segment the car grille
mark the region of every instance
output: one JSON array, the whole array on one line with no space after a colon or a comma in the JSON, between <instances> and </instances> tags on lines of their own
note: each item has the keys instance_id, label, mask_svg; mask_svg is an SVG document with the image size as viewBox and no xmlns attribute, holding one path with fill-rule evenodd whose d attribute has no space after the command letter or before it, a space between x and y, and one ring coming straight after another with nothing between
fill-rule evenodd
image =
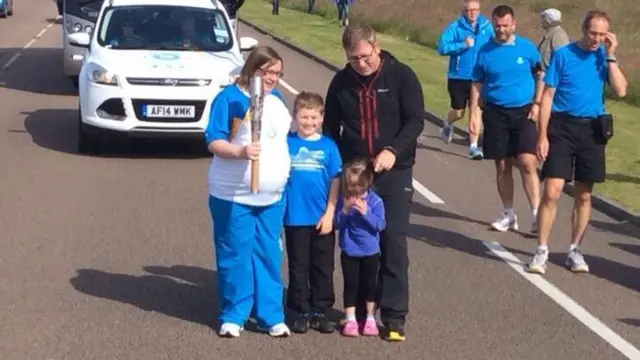
<instances>
[{"instance_id":1,"label":"car grille","mask_svg":"<svg viewBox=\"0 0 640 360\"><path fill-rule=\"evenodd\" d=\"M133 85L152 86L205 86L209 84L212 80L204 79L186 79L164 78L149 78L127 77L126 79L128 83Z\"/></svg>"},{"instance_id":2,"label":"car grille","mask_svg":"<svg viewBox=\"0 0 640 360\"><path fill-rule=\"evenodd\" d=\"M206 103L206 100L173 100L151 99L132 99L132 103L135 113L137 119L141 121L148 122L182 123L196 122L200 120L203 114ZM145 117L143 114L143 105L182 105L195 106L195 116L192 118L183 118L161 117Z\"/></svg>"}]
</instances>

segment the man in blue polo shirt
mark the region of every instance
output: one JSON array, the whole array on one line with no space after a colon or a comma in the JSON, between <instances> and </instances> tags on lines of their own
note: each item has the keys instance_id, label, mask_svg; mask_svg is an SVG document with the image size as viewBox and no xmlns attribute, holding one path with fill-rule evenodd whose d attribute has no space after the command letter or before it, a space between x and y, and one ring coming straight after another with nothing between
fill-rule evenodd
<instances>
[{"instance_id":1,"label":"man in blue polo shirt","mask_svg":"<svg viewBox=\"0 0 640 360\"><path fill-rule=\"evenodd\" d=\"M604 110L604 84L608 83L613 93L619 97L626 96L627 81L619 68L615 54L618 43L615 35L609 32L610 20L607 14L601 11L590 11L582 23L582 38L558 50L552 55L544 80L545 85L542 98L538 129L537 152L539 159L544 162L542 173L545 182L539 215L538 249L526 269L533 273L544 274L549 251L547 246L551 229L556 213L556 205L566 181L574 180L575 185L571 240L565 265L573 272L588 272L589 268L579 248L585 234L591 212L591 196L594 183L605 182L605 149L608 138L606 129L612 117Z\"/></svg>"},{"instance_id":2,"label":"man in blue polo shirt","mask_svg":"<svg viewBox=\"0 0 640 360\"><path fill-rule=\"evenodd\" d=\"M537 136L536 125L541 89L537 76L540 70L541 58L534 44L528 39L515 34L515 22L513 9L506 5L499 5L492 11L492 20L495 36L480 49L474 70L470 102L473 116L477 116L478 98L482 92L485 103L482 119L484 127L484 155L486 159L491 159L495 161L497 189L505 209L491 225L497 231L518 230L518 221L513 206L514 183L512 174L513 160L517 159L524 187L532 213L532 233L537 230L536 219L539 196L539 180L537 174L536 142ZM470 126L474 126L479 121L472 121Z\"/></svg>"}]
</instances>

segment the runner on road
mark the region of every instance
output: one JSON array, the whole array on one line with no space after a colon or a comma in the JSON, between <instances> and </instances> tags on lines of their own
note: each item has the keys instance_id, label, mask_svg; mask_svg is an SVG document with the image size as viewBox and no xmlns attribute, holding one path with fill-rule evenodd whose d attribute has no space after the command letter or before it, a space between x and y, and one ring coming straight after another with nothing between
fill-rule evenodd
<instances>
[{"instance_id":1,"label":"runner on road","mask_svg":"<svg viewBox=\"0 0 640 360\"><path fill-rule=\"evenodd\" d=\"M323 129L325 134L337 142L343 161L348 162L357 156L366 156L372 163L375 174L374 187L383 201L386 212L385 220L387 225L380 238L381 256L376 302L380 309L382 321L386 328L386 339L392 341L405 341L404 327L409 308L409 298L407 236L413 194L412 177L418 138L422 133L424 125L424 100L422 87L414 71L409 67L379 47L375 32L371 27L352 23L345 28L342 40L348 63L343 69L336 73L330 84L326 98L326 109ZM359 290L355 315L363 322L366 318L365 303L366 294Z\"/></svg>"},{"instance_id":2,"label":"runner on road","mask_svg":"<svg viewBox=\"0 0 640 360\"><path fill-rule=\"evenodd\" d=\"M481 93L485 101L482 122L484 126L484 142L485 158L494 160L496 169L496 184L504 209L496 221L491 224L492 228L499 231L518 230L518 221L513 206L514 181L512 173L514 157L516 158L532 214L532 232L537 231L536 218L539 201L539 181L537 173L536 144L537 135L535 122L539 111L539 101L542 91L541 83L536 79L540 68L540 56L535 46L529 39L515 34L516 23L513 9L506 5L500 5L493 10L492 19L495 36L479 50L477 63L474 69L470 105L473 117L477 116L478 99ZM478 121L474 121L470 126L477 126Z\"/></svg>"},{"instance_id":3,"label":"runner on road","mask_svg":"<svg viewBox=\"0 0 640 360\"><path fill-rule=\"evenodd\" d=\"M493 32L490 21L480 14L480 0L462 0L462 15L446 27L438 42L438 51L440 55L450 56L448 71L448 82L447 86L450 97L450 103L451 109L441 131L441 138L446 143L450 143L453 135L453 124L464 117L465 109L468 105L471 87L472 72L475 65L478 50L491 39ZM479 134L470 134L469 158L479 160L483 158L483 152L478 146ZM469 120L473 118L470 113Z\"/></svg>"},{"instance_id":4,"label":"runner on road","mask_svg":"<svg viewBox=\"0 0 640 360\"><path fill-rule=\"evenodd\" d=\"M604 109L604 84L608 83L613 93L619 97L626 96L627 82L617 62L615 54L618 44L616 36L610 32L610 20L607 14L601 11L591 11L586 16L582 26L582 38L556 51L552 57L544 79L544 88L538 130L537 152L540 160L544 162L542 173L545 183L539 216L538 248L527 268L528 272L544 274L549 251L547 246L556 211L556 205L566 181L574 180L574 203L571 240L565 265L575 272L588 272L589 268L579 247L583 240L591 213L591 196L594 184L605 182L606 145L609 137L607 130L612 124L612 118Z\"/></svg>"}]
</instances>

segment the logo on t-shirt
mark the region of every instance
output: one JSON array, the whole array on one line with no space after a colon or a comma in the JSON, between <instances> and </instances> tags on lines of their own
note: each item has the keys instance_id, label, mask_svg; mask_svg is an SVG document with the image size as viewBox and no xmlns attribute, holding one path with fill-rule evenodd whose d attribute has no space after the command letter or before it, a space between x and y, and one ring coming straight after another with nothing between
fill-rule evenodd
<instances>
[{"instance_id":1,"label":"logo on t-shirt","mask_svg":"<svg viewBox=\"0 0 640 360\"><path fill-rule=\"evenodd\" d=\"M311 151L306 146L301 146L298 150L297 154L292 157L291 161L291 165L293 170L306 171L319 171L323 169L323 162L325 158L325 153L323 150L319 150Z\"/></svg>"}]
</instances>

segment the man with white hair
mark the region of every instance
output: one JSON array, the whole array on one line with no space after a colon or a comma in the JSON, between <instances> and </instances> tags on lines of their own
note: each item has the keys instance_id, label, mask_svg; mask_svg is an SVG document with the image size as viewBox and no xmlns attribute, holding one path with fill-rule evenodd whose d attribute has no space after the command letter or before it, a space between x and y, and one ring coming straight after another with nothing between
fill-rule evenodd
<instances>
[{"instance_id":1,"label":"man with white hair","mask_svg":"<svg viewBox=\"0 0 640 360\"><path fill-rule=\"evenodd\" d=\"M447 89L450 96L450 110L441 130L441 139L447 144L452 141L454 122L463 118L466 109L469 105L473 69L476 64L478 50L491 39L494 33L490 21L480 13L480 0L462 0L461 16L449 23L442 33L438 42L437 50L440 55L449 57ZM484 156L482 151L478 146L479 133L470 132L469 158L480 161ZM470 115L469 120L477 119L479 117ZM473 126L469 128L477 128Z\"/></svg>"},{"instance_id":2,"label":"man with white hair","mask_svg":"<svg viewBox=\"0 0 640 360\"><path fill-rule=\"evenodd\" d=\"M542 59L542 69L545 70L549 64L551 54L559 48L568 44L570 40L565 30L561 27L562 13L558 10L554 8L548 8L541 13L541 21L543 29L545 29L546 33L538 46L538 51L540 52Z\"/></svg>"}]
</instances>

